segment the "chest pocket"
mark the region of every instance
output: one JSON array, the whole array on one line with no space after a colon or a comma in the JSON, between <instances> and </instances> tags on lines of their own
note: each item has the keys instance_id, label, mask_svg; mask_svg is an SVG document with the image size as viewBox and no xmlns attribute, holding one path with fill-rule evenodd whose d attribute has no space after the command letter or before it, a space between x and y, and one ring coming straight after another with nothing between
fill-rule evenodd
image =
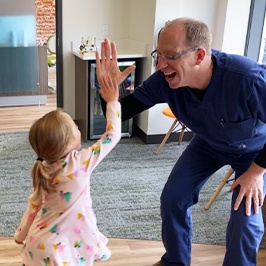
<instances>
[{"instance_id":1,"label":"chest pocket","mask_svg":"<svg viewBox=\"0 0 266 266\"><path fill-rule=\"evenodd\" d=\"M224 130L224 135L227 140L229 143L234 142L236 142L253 138L256 134L256 128L261 126L263 125L262 121L257 124L256 120L251 118L246 120L235 122L226 122L222 119L221 118L220 123L221 125Z\"/></svg>"}]
</instances>

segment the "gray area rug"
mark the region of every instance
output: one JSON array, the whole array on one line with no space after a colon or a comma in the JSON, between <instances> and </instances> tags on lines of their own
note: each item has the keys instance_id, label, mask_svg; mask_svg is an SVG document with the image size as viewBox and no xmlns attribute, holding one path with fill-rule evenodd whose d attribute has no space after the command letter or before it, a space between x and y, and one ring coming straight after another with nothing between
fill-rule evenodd
<instances>
[{"instance_id":1,"label":"gray area rug","mask_svg":"<svg viewBox=\"0 0 266 266\"><path fill-rule=\"evenodd\" d=\"M115 148L103 161L93 173L91 179L91 190L94 209L97 217L99 230L109 237L154 240L161 240L160 195L168 176L174 164L188 143L184 142L179 146L173 142L166 145L158 156L153 153L159 145L146 145L136 137L131 138L123 138ZM0 137L0 230L0 236L12 236L20 220L26 206L28 196L31 190L31 184L30 171L36 157L29 145L26 133L2 133ZM229 191L229 185L225 186L212 206L208 211L204 207L226 172L228 168L224 167L220 170L207 182L200 195L199 203L193 207L193 243L224 245L226 226L229 218L231 193ZM93 144L88 142L82 146Z\"/></svg>"}]
</instances>

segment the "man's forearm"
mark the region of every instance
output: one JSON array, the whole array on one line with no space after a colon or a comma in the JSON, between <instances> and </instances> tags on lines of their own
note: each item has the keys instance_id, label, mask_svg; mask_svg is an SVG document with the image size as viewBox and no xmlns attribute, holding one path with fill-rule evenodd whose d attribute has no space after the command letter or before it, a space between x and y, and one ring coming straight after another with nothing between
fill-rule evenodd
<instances>
[{"instance_id":1,"label":"man's forearm","mask_svg":"<svg viewBox=\"0 0 266 266\"><path fill-rule=\"evenodd\" d=\"M143 111L150 108L152 106L148 106L144 104L140 101L132 94L120 99L121 105L122 121L125 121L132 118ZM101 97L101 104L104 115L106 114L106 103Z\"/></svg>"}]
</instances>

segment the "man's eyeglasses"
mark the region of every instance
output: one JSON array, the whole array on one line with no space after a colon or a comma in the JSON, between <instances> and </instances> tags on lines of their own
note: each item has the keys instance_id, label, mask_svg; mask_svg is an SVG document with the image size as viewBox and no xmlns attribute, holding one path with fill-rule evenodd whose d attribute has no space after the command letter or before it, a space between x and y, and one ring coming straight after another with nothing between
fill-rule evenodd
<instances>
[{"instance_id":1,"label":"man's eyeglasses","mask_svg":"<svg viewBox=\"0 0 266 266\"><path fill-rule=\"evenodd\" d=\"M186 50L175 55L164 55L157 52L157 50L154 50L151 54L152 58L153 57L157 62L159 58L162 58L166 60L175 60L184 55L188 53L199 49L198 47L193 47L195 48L190 48Z\"/></svg>"}]
</instances>

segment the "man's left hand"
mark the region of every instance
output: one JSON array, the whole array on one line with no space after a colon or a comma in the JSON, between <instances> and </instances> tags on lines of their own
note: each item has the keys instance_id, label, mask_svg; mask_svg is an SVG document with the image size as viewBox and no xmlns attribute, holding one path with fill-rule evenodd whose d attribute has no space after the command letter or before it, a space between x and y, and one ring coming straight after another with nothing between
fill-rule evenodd
<instances>
[{"instance_id":1,"label":"man's left hand","mask_svg":"<svg viewBox=\"0 0 266 266\"><path fill-rule=\"evenodd\" d=\"M234 190L238 185L240 186L240 190L237 198L235 202L234 209L236 212L245 196L246 198L246 203L245 201L246 209L246 215L249 216L251 215L252 203L254 208L254 213L257 214L259 213L259 206L263 205L264 198L263 187L263 174L265 173L265 169L254 163L248 168L249 169L245 172L235 180L231 187L231 190Z\"/></svg>"}]
</instances>

